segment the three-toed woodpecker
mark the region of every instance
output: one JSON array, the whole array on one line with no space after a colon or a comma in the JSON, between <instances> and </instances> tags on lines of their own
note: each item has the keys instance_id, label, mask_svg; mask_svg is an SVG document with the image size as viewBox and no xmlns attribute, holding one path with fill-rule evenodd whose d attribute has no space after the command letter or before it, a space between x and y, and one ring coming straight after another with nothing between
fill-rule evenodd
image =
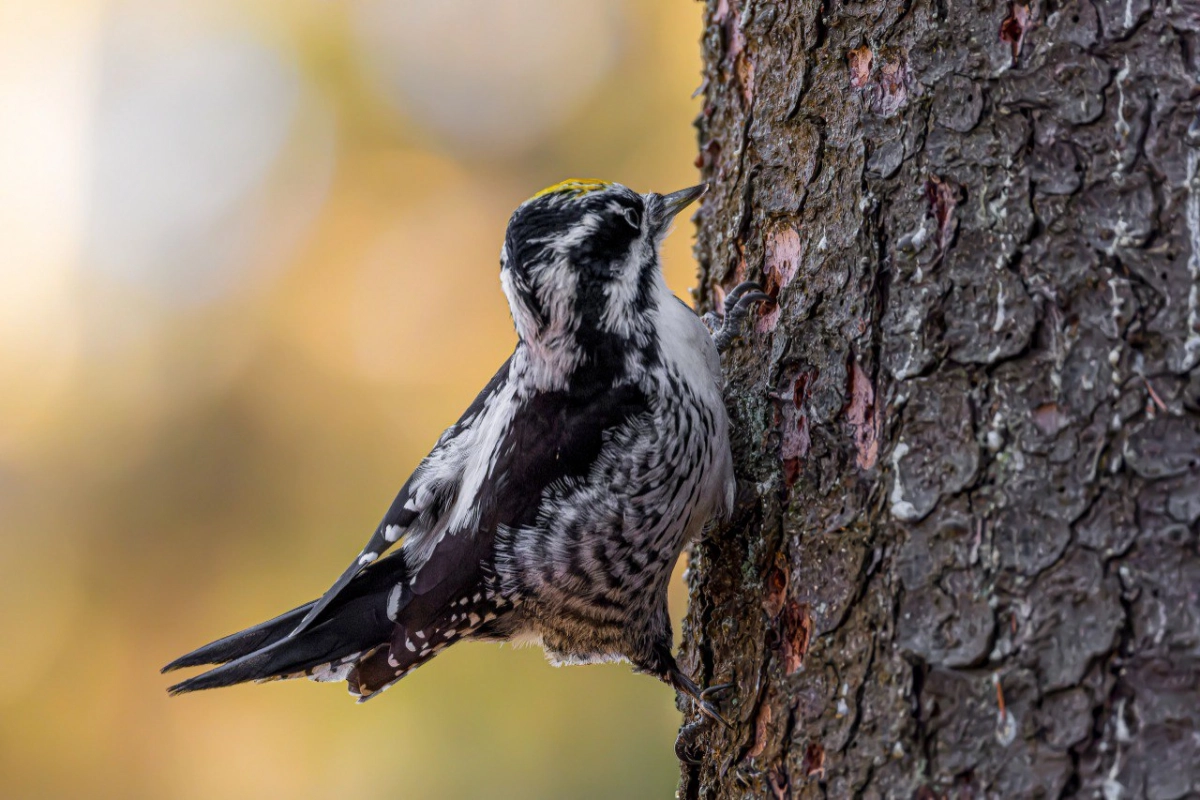
<instances>
[{"instance_id":1,"label":"three-toed woodpecker","mask_svg":"<svg viewBox=\"0 0 1200 800\"><path fill-rule=\"evenodd\" d=\"M681 550L707 523L730 514L735 490L718 348L729 343L752 303L767 299L754 285L742 285L726 299L726 319L704 322L668 290L660 271L659 248L674 216L704 192L703 185L668 194L640 194L615 183L572 179L545 189L519 206L510 219L501 255L501 281L519 337L515 350L457 422L447 429L402 488L366 546L322 598L176 659L164 669L222 664L170 688L175 694L248 681L306 676L322 681L345 680L360 701L374 696L459 639L538 641L552 662L575 664L625 659L694 699L707 716L720 717L673 658L666 584Z\"/></svg>"}]
</instances>

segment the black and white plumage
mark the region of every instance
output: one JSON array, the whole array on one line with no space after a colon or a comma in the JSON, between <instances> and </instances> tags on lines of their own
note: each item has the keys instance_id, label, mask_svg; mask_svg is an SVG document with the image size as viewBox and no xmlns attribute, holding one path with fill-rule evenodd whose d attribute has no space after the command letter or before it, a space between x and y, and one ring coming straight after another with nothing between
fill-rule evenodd
<instances>
[{"instance_id":1,"label":"black and white plumage","mask_svg":"<svg viewBox=\"0 0 1200 800\"><path fill-rule=\"evenodd\" d=\"M170 688L176 693L303 674L318 680L346 680L361 702L386 688L444 648L463 638L539 642L556 664L625 660L695 698L712 717L716 713L672 658L666 584L681 550L710 521L730 513L735 489L717 346L701 319L669 291L661 275L658 250L674 216L704 191L703 185L668 195L638 194L623 186L596 181L567 181L540 192L518 208L510 220L501 256L501 277L519 339L513 354L407 480L363 551L321 599L203 647L170 663L166 669L209 664L222 665ZM753 290L739 293L727 321L740 323L749 304L767 298ZM714 333L725 344L732 331Z\"/></svg>"}]
</instances>

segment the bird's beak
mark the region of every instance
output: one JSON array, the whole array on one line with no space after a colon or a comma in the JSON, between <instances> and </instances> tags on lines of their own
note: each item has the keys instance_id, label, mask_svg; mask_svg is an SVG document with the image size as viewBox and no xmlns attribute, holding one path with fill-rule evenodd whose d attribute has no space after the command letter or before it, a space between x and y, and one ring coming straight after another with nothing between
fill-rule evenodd
<instances>
[{"instance_id":1,"label":"bird's beak","mask_svg":"<svg viewBox=\"0 0 1200 800\"><path fill-rule=\"evenodd\" d=\"M703 195L708 189L707 183L702 183L697 185L668 194L662 196L665 212L664 217L669 220L675 216L694 201Z\"/></svg>"}]
</instances>

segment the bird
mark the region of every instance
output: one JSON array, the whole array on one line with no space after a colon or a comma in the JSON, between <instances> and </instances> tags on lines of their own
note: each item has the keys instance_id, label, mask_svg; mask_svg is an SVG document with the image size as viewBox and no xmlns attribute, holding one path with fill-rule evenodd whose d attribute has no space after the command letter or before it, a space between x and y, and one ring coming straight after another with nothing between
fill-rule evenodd
<instances>
[{"instance_id":1,"label":"bird","mask_svg":"<svg viewBox=\"0 0 1200 800\"><path fill-rule=\"evenodd\" d=\"M515 349L466 410L439 438L402 487L362 550L321 598L187 653L162 669L219 665L168 688L172 695L248 682L301 677L345 682L360 702L374 697L454 643L465 639L540 644L553 665L625 661L692 699L703 717L726 724L712 698L727 685L701 690L674 659L666 586L684 546L732 514L736 489L719 353L736 339L752 306L771 300L755 282L740 283L724 297L723 312L700 316L668 289L660 267L660 247L676 215L707 191L705 183L668 194L640 193L614 182L574 178L548 187L519 205L509 219L500 257L500 278L517 334Z\"/></svg>"}]
</instances>

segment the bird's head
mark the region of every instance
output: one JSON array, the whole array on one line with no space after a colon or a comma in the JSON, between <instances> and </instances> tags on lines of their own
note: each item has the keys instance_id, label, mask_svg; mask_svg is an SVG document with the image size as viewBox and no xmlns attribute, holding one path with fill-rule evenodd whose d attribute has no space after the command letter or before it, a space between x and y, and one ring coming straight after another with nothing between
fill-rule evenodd
<instances>
[{"instance_id":1,"label":"bird's head","mask_svg":"<svg viewBox=\"0 0 1200 800\"><path fill-rule=\"evenodd\" d=\"M574 361L599 361L610 355L633 352L652 345L654 319L662 283L658 251L674 217L707 189L703 184L669 194L640 194L619 184L593 180L568 180L544 189L520 205L510 219L501 256L501 277L519 337L527 346L550 355L573 353Z\"/></svg>"}]
</instances>

